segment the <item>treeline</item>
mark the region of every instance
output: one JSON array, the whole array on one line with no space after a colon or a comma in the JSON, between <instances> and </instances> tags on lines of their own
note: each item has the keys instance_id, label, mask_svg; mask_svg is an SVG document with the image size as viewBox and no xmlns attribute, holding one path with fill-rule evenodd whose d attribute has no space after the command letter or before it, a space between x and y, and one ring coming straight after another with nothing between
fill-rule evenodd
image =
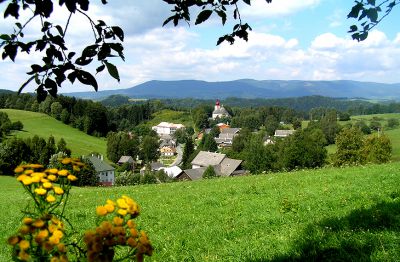
<instances>
[{"instance_id":1,"label":"treeline","mask_svg":"<svg viewBox=\"0 0 400 262\"><path fill-rule=\"evenodd\" d=\"M24 162L27 163L40 163L44 165L48 165L52 156L58 152L62 152L69 157L71 154L71 150L67 148L65 140L61 138L57 143L52 135L47 140L47 141L43 138L36 135L31 138L24 139L13 137L4 141L0 145L0 175L9 175L13 174L13 169L20 164Z\"/></svg>"},{"instance_id":2,"label":"treeline","mask_svg":"<svg viewBox=\"0 0 400 262\"><path fill-rule=\"evenodd\" d=\"M128 105L124 105L114 108L108 108L100 103L89 100L78 99L61 95L56 98L48 96L43 102L38 103L36 97L30 94L19 94L14 93L10 94L0 94L0 108L6 108L24 110L45 113L61 121L90 135L99 136L106 136L110 131L129 130L134 128L144 121L151 119L151 115L155 112L155 106L150 102Z\"/></svg>"},{"instance_id":3,"label":"treeline","mask_svg":"<svg viewBox=\"0 0 400 262\"><path fill-rule=\"evenodd\" d=\"M334 98L319 96L307 96L305 97L274 99L262 99L264 98L254 99L236 98L232 97L224 99L222 103L231 107L244 108L273 107L280 107L289 108L303 113L306 119L308 116L308 112L313 108L323 107L328 108L333 108L339 111L349 112L353 115L371 114L380 113L389 113L400 112L400 103L390 102L392 103L381 103L377 104L362 100L352 100L344 98ZM172 109L181 110L192 108L206 104L213 105L216 100L205 100L189 98L184 99L167 99L159 100L166 106Z\"/></svg>"}]
</instances>

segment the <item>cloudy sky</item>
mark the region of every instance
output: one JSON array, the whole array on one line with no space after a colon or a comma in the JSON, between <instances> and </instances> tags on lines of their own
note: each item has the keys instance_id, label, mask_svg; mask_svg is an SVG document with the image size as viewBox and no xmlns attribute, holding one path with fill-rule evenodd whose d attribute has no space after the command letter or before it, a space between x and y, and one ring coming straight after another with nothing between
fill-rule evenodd
<instances>
[{"instance_id":1,"label":"cloudy sky","mask_svg":"<svg viewBox=\"0 0 400 262\"><path fill-rule=\"evenodd\" d=\"M216 45L218 37L230 31L233 24L229 22L223 27L217 17L213 17L207 23L197 26L182 23L177 27L170 26L162 27L162 23L170 14L170 6L159 0L134 1L118 0L111 0L104 7L99 1L91 1L90 14L95 19L102 19L110 25L120 25L125 31L125 62L113 61L119 68L121 79L120 84L105 72L98 75L99 90L126 88L151 80L172 80L193 79L211 81L222 81L249 78L261 80L271 79L278 80L336 80L341 79L390 83L400 83L400 8L395 9L370 35L368 39L361 43L351 40L351 36L347 33L349 27L354 21L345 19L353 4L352 0L274 0L271 5L262 0L254 0L251 7L243 6L241 14L243 19L251 25L253 29L248 42L238 41L232 46L228 44ZM30 64L40 62L40 54L18 56L15 63L8 60L0 61L0 89L17 90L27 77L25 73L30 70ZM71 49L77 49L92 41L91 29L83 16L75 15L71 21L67 40ZM93 89L77 83L72 86L67 84L62 87L61 92L86 91ZM0 22L0 33L11 32L12 18ZM55 12L56 22L64 24L68 15L58 8ZM36 35L34 23L26 32L27 37ZM35 86L28 86L24 91L33 91ZM29 16L25 15L21 19L25 19ZM4 10L5 4L0 6Z\"/></svg>"}]
</instances>

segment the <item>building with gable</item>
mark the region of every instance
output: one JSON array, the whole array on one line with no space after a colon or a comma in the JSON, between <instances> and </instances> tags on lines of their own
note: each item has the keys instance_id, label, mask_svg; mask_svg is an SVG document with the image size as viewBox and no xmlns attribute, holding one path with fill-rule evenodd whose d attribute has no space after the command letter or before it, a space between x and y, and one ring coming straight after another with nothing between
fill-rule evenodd
<instances>
[{"instance_id":1,"label":"building with gable","mask_svg":"<svg viewBox=\"0 0 400 262\"><path fill-rule=\"evenodd\" d=\"M181 180L196 180L201 179L204 173L208 166L213 166L214 170L218 176L225 177L242 175L246 172L242 168L242 160L233 159L229 158L224 154L216 153L212 152L200 151L198 155L195 157L191 163L193 168L185 170L175 178Z\"/></svg>"},{"instance_id":2,"label":"building with gable","mask_svg":"<svg viewBox=\"0 0 400 262\"><path fill-rule=\"evenodd\" d=\"M231 116L225 108L220 104L220 100L217 100L215 106L214 111L212 113L212 119L228 117L232 117Z\"/></svg>"},{"instance_id":3,"label":"building with gable","mask_svg":"<svg viewBox=\"0 0 400 262\"><path fill-rule=\"evenodd\" d=\"M103 162L102 156L99 157L97 156L92 155L86 158L91 162L94 167L97 174L98 175L100 184L104 186L110 186L114 185L115 179L115 168L110 165L104 161Z\"/></svg>"},{"instance_id":4,"label":"building with gable","mask_svg":"<svg viewBox=\"0 0 400 262\"><path fill-rule=\"evenodd\" d=\"M177 124L165 122L162 122L156 126L153 126L152 129L153 130L159 135L170 135L174 133L177 129L184 128L185 126L181 124Z\"/></svg>"}]
</instances>

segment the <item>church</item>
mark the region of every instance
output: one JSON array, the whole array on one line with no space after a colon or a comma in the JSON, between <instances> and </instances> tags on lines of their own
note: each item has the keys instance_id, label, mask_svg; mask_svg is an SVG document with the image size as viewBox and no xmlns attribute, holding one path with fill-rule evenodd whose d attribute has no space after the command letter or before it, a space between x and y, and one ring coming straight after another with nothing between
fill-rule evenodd
<instances>
[{"instance_id":1,"label":"church","mask_svg":"<svg viewBox=\"0 0 400 262\"><path fill-rule=\"evenodd\" d=\"M232 117L231 116L225 108L220 104L220 100L217 99L214 110L212 113L212 119L228 117Z\"/></svg>"}]
</instances>

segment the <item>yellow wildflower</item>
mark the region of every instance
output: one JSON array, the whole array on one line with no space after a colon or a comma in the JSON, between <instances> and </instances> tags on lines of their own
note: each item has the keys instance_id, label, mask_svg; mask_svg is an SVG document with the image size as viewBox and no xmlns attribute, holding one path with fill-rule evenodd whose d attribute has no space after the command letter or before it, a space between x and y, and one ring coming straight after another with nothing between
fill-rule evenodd
<instances>
[{"instance_id":1,"label":"yellow wildflower","mask_svg":"<svg viewBox=\"0 0 400 262\"><path fill-rule=\"evenodd\" d=\"M114 217L113 219L113 223L117 226L122 226L124 221L124 219L121 219L123 218L116 216L118 217Z\"/></svg>"},{"instance_id":2,"label":"yellow wildflower","mask_svg":"<svg viewBox=\"0 0 400 262\"><path fill-rule=\"evenodd\" d=\"M55 175L58 173L58 169L54 168L48 170L47 169L48 173Z\"/></svg>"},{"instance_id":3,"label":"yellow wildflower","mask_svg":"<svg viewBox=\"0 0 400 262\"><path fill-rule=\"evenodd\" d=\"M55 193L55 194L60 195L61 195L65 192L64 191L61 187L54 187L53 189Z\"/></svg>"},{"instance_id":4,"label":"yellow wildflower","mask_svg":"<svg viewBox=\"0 0 400 262\"><path fill-rule=\"evenodd\" d=\"M32 184L32 182L33 182L31 177L25 176L27 177L23 178L22 183L26 186Z\"/></svg>"},{"instance_id":5,"label":"yellow wildflower","mask_svg":"<svg viewBox=\"0 0 400 262\"><path fill-rule=\"evenodd\" d=\"M107 209L103 206L98 206L96 209L96 214L99 216L103 216L107 215Z\"/></svg>"},{"instance_id":6,"label":"yellow wildflower","mask_svg":"<svg viewBox=\"0 0 400 262\"><path fill-rule=\"evenodd\" d=\"M63 159L62 159L61 163L65 165L72 163L71 162L71 158L65 158Z\"/></svg>"},{"instance_id":7,"label":"yellow wildflower","mask_svg":"<svg viewBox=\"0 0 400 262\"><path fill-rule=\"evenodd\" d=\"M29 248L30 247L30 243L26 240L21 240L19 243L19 247L23 250L25 250Z\"/></svg>"},{"instance_id":8,"label":"yellow wildflower","mask_svg":"<svg viewBox=\"0 0 400 262\"><path fill-rule=\"evenodd\" d=\"M134 238L130 237L129 237L127 241L127 243L130 247L135 248L137 246L137 242Z\"/></svg>"},{"instance_id":9,"label":"yellow wildflower","mask_svg":"<svg viewBox=\"0 0 400 262\"><path fill-rule=\"evenodd\" d=\"M20 174L17 178L17 181L22 182L25 177L26 179L27 175L23 174L21 176Z\"/></svg>"},{"instance_id":10,"label":"yellow wildflower","mask_svg":"<svg viewBox=\"0 0 400 262\"><path fill-rule=\"evenodd\" d=\"M32 225L37 228L42 228L45 224L45 223L42 219L38 219L34 221Z\"/></svg>"},{"instance_id":11,"label":"yellow wildflower","mask_svg":"<svg viewBox=\"0 0 400 262\"><path fill-rule=\"evenodd\" d=\"M20 229L19 230L20 233L24 235L28 234L31 230L30 226L26 225L22 225Z\"/></svg>"},{"instance_id":12,"label":"yellow wildflower","mask_svg":"<svg viewBox=\"0 0 400 262\"><path fill-rule=\"evenodd\" d=\"M13 246L14 246L19 242L20 238L17 236L13 236L9 237L7 243Z\"/></svg>"},{"instance_id":13,"label":"yellow wildflower","mask_svg":"<svg viewBox=\"0 0 400 262\"><path fill-rule=\"evenodd\" d=\"M58 251L62 253L66 253L67 249L66 251L66 247L65 244L61 243L57 245L57 247Z\"/></svg>"},{"instance_id":14,"label":"yellow wildflower","mask_svg":"<svg viewBox=\"0 0 400 262\"><path fill-rule=\"evenodd\" d=\"M31 170L26 170L25 169L24 174L29 175L33 173L35 171Z\"/></svg>"},{"instance_id":15,"label":"yellow wildflower","mask_svg":"<svg viewBox=\"0 0 400 262\"><path fill-rule=\"evenodd\" d=\"M60 242L60 238L56 237L58 236L51 235L53 236L49 237L49 242L51 245L55 245L54 246L59 244Z\"/></svg>"},{"instance_id":16,"label":"yellow wildflower","mask_svg":"<svg viewBox=\"0 0 400 262\"><path fill-rule=\"evenodd\" d=\"M53 236L54 236L60 239L63 237L63 232L60 230L56 230L53 232Z\"/></svg>"},{"instance_id":17,"label":"yellow wildflower","mask_svg":"<svg viewBox=\"0 0 400 262\"><path fill-rule=\"evenodd\" d=\"M106 209L108 213L112 213L113 212L115 208L114 205L108 204L104 205L104 206Z\"/></svg>"},{"instance_id":18,"label":"yellow wildflower","mask_svg":"<svg viewBox=\"0 0 400 262\"><path fill-rule=\"evenodd\" d=\"M40 181L41 183L45 183L50 182L48 179L44 178L43 177Z\"/></svg>"},{"instance_id":19,"label":"yellow wildflower","mask_svg":"<svg viewBox=\"0 0 400 262\"><path fill-rule=\"evenodd\" d=\"M72 175L68 175L68 178L67 176L68 180L73 181L79 180L78 179L76 176Z\"/></svg>"},{"instance_id":20,"label":"yellow wildflower","mask_svg":"<svg viewBox=\"0 0 400 262\"><path fill-rule=\"evenodd\" d=\"M57 179L57 177L56 176L52 174L53 175L50 175L47 177L49 181L55 182Z\"/></svg>"},{"instance_id":21,"label":"yellow wildflower","mask_svg":"<svg viewBox=\"0 0 400 262\"><path fill-rule=\"evenodd\" d=\"M29 164L25 166L31 168L36 169L43 168L43 165L39 164Z\"/></svg>"},{"instance_id":22,"label":"yellow wildflower","mask_svg":"<svg viewBox=\"0 0 400 262\"><path fill-rule=\"evenodd\" d=\"M57 257L52 257L50 261L51 262L58 262L61 260Z\"/></svg>"},{"instance_id":23,"label":"yellow wildflower","mask_svg":"<svg viewBox=\"0 0 400 262\"><path fill-rule=\"evenodd\" d=\"M56 197L55 199L54 195L48 195L46 199L47 202L51 203L56 201Z\"/></svg>"},{"instance_id":24,"label":"yellow wildflower","mask_svg":"<svg viewBox=\"0 0 400 262\"><path fill-rule=\"evenodd\" d=\"M127 210L125 209L120 209L116 212L120 215L125 216L127 214Z\"/></svg>"},{"instance_id":25,"label":"yellow wildflower","mask_svg":"<svg viewBox=\"0 0 400 262\"><path fill-rule=\"evenodd\" d=\"M20 260L24 261L28 261L30 259L30 255L23 250L21 250L18 255Z\"/></svg>"},{"instance_id":26,"label":"yellow wildflower","mask_svg":"<svg viewBox=\"0 0 400 262\"><path fill-rule=\"evenodd\" d=\"M117 205L118 203L119 208L127 209L128 208L128 204L126 203L125 199L121 198L117 200Z\"/></svg>"},{"instance_id":27,"label":"yellow wildflower","mask_svg":"<svg viewBox=\"0 0 400 262\"><path fill-rule=\"evenodd\" d=\"M138 235L138 231L134 228L132 228L128 231L130 231L131 236L136 238Z\"/></svg>"},{"instance_id":28,"label":"yellow wildflower","mask_svg":"<svg viewBox=\"0 0 400 262\"><path fill-rule=\"evenodd\" d=\"M80 167L76 165L74 165L73 168L74 171L80 172Z\"/></svg>"},{"instance_id":29,"label":"yellow wildflower","mask_svg":"<svg viewBox=\"0 0 400 262\"><path fill-rule=\"evenodd\" d=\"M46 183L43 183L43 187L46 189L51 189L53 187L52 183L48 182L44 182Z\"/></svg>"},{"instance_id":30,"label":"yellow wildflower","mask_svg":"<svg viewBox=\"0 0 400 262\"><path fill-rule=\"evenodd\" d=\"M33 220L33 219L29 217L24 217L26 218L23 218L22 222L26 225L28 225L32 224Z\"/></svg>"},{"instance_id":31,"label":"yellow wildflower","mask_svg":"<svg viewBox=\"0 0 400 262\"><path fill-rule=\"evenodd\" d=\"M63 169L65 170L62 170L58 171L58 175L61 176L68 176L69 172L70 171Z\"/></svg>"},{"instance_id":32,"label":"yellow wildflower","mask_svg":"<svg viewBox=\"0 0 400 262\"><path fill-rule=\"evenodd\" d=\"M40 230L37 235L38 236L41 238L43 238L43 239L48 237L49 235L49 231L46 229L42 229L44 230Z\"/></svg>"},{"instance_id":33,"label":"yellow wildflower","mask_svg":"<svg viewBox=\"0 0 400 262\"><path fill-rule=\"evenodd\" d=\"M33 183L39 183L41 181L41 177L37 175L33 175L34 173L31 175L31 179Z\"/></svg>"},{"instance_id":34,"label":"yellow wildflower","mask_svg":"<svg viewBox=\"0 0 400 262\"><path fill-rule=\"evenodd\" d=\"M48 228L49 232L52 233L58 229L58 227L54 224L50 224Z\"/></svg>"},{"instance_id":35,"label":"yellow wildflower","mask_svg":"<svg viewBox=\"0 0 400 262\"><path fill-rule=\"evenodd\" d=\"M133 220L129 220L128 219L127 224L129 228L134 228L135 226L135 224Z\"/></svg>"},{"instance_id":36,"label":"yellow wildflower","mask_svg":"<svg viewBox=\"0 0 400 262\"><path fill-rule=\"evenodd\" d=\"M36 194L42 196L46 194L47 192L47 190L43 188L38 188L34 190Z\"/></svg>"},{"instance_id":37,"label":"yellow wildflower","mask_svg":"<svg viewBox=\"0 0 400 262\"><path fill-rule=\"evenodd\" d=\"M15 168L14 171L16 173L22 173L24 170L24 168L19 166L20 167Z\"/></svg>"},{"instance_id":38,"label":"yellow wildflower","mask_svg":"<svg viewBox=\"0 0 400 262\"><path fill-rule=\"evenodd\" d=\"M115 202L109 199L105 201L107 202L105 203L115 206Z\"/></svg>"}]
</instances>

